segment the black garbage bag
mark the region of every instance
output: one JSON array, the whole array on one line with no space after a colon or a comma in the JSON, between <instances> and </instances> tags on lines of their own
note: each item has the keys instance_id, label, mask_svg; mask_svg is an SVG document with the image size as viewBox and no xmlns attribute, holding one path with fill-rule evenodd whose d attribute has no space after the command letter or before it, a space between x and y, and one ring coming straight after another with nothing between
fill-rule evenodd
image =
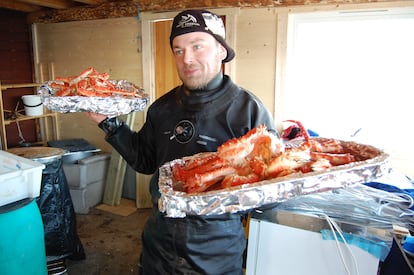
<instances>
[{"instance_id":1,"label":"black garbage bag","mask_svg":"<svg viewBox=\"0 0 414 275\"><path fill-rule=\"evenodd\" d=\"M63 170L61 158L44 165L46 166L42 173L42 179L40 196L36 199L40 210L44 226L46 254L48 261L57 260L65 258L73 260L82 260L86 258L82 244L77 234L76 223L76 217L66 177Z\"/></svg>"}]
</instances>

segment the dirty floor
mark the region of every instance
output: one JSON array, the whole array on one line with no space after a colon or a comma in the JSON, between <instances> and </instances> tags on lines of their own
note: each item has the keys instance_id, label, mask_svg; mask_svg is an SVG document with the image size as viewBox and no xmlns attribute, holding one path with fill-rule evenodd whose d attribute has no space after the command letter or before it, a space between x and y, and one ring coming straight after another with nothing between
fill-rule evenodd
<instances>
[{"instance_id":1,"label":"dirty floor","mask_svg":"<svg viewBox=\"0 0 414 275\"><path fill-rule=\"evenodd\" d=\"M89 214L77 214L77 223L78 235L83 245L86 256L86 260L76 261L66 260L67 271L63 274L74 275L112 275L137 274L137 265L141 250L141 234L145 223L150 214L150 209L138 209L132 213L126 216L115 214L95 208L90 209Z\"/></svg>"}]
</instances>

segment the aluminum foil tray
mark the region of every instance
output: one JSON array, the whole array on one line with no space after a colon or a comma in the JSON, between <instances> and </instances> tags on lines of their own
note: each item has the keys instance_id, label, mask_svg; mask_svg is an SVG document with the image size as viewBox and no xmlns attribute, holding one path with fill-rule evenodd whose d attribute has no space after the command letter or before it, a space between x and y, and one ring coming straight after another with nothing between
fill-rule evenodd
<instances>
[{"instance_id":1,"label":"aluminum foil tray","mask_svg":"<svg viewBox=\"0 0 414 275\"><path fill-rule=\"evenodd\" d=\"M138 111L144 111L145 108L149 101L149 95L144 92L144 90L125 80L121 80L117 81L112 81L119 88L130 91L135 91L136 97L130 97L115 96L107 97L100 97L92 96L88 97L84 96L56 96L55 94L56 90L50 86L50 82L43 84L38 91L41 96L42 104L48 109L52 111L64 113L79 112L91 112L103 114L112 117L123 115Z\"/></svg>"},{"instance_id":2,"label":"aluminum foil tray","mask_svg":"<svg viewBox=\"0 0 414 275\"><path fill-rule=\"evenodd\" d=\"M285 201L299 196L333 190L372 181L388 173L388 154L372 146L351 142L341 141L344 148L355 156L357 161L352 163L333 167L324 171L307 173L299 175L295 174L254 183L242 185L230 188L191 194L179 191L179 183L175 182L172 176L172 168L175 163L182 163L186 158L171 161L160 167L159 188L161 195L159 202L159 210L169 217L184 217L188 215L213 215L245 211L271 204ZM324 138L316 138L322 140Z\"/></svg>"}]
</instances>

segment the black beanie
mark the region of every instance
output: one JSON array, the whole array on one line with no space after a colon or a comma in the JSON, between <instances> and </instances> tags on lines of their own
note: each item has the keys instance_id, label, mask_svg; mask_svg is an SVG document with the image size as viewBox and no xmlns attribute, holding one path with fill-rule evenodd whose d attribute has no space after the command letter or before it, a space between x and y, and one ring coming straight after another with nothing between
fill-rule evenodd
<instances>
[{"instance_id":1,"label":"black beanie","mask_svg":"<svg viewBox=\"0 0 414 275\"><path fill-rule=\"evenodd\" d=\"M209 11L203 10L185 10L176 15L173 21L170 38L170 45L172 48L172 42L175 37L184 34L192 32L205 32L211 34L222 46L226 48L227 52L227 56L223 61L223 63L231 61L235 57L235 53L233 49L229 47L225 40L225 30L223 22L221 18L217 15Z\"/></svg>"}]
</instances>

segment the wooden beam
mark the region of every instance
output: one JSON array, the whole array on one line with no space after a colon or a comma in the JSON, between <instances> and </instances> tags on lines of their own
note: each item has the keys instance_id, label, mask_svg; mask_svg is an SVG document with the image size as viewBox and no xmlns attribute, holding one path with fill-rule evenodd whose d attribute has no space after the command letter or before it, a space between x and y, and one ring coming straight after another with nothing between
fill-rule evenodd
<instances>
[{"instance_id":1,"label":"wooden beam","mask_svg":"<svg viewBox=\"0 0 414 275\"><path fill-rule=\"evenodd\" d=\"M103 199L103 203L113 206L119 205L121 201L123 187L126 169L128 164L116 150L112 150L112 152L106 180L104 194ZM126 116L120 116L130 128L132 126L135 119L135 113L132 113Z\"/></svg>"},{"instance_id":2,"label":"wooden beam","mask_svg":"<svg viewBox=\"0 0 414 275\"><path fill-rule=\"evenodd\" d=\"M23 2L29 4L45 7L57 9L66 9L75 6L73 1L65 0L20 0L20 2Z\"/></svg>"},{"instance_id":3,"label":"wooden beam","mask_svg":"<svg viewBox=\"0 0 414 275\"><path fill-rule=\"evenodd\" d=\"M374 0L327 0L323 1L319 0L229 0L215 1L213 6L211 0L201 0L197 1L191 0L174 1L156 0L128 0L107 0L74 0L73 2L85 3L90 5L75 5L70 8L64 9L45 10L31 13L28 18L30 23L51 23L100 19L127 17L133 17L137 16L138 12L154 12L177 11L185 9L210 7L211 8L231 8L238 7L242 8L277 7L302 6L307 6L312 5L319 6L347 4L362 4L366 3L371 4ZM392 3L399 2L408 5L413 1L379 0L374 1L380 3ZM27 2L52 2L52 0L21 0Z\"/></svg>"},{"instance_id":4,"label":"wooden beam","mask_svg":"<svg viewBox=\"0 0 414 275\"><path fill-rule=\"evenodd\" d=\"M91 5L95 5L99 4L103 2L102 0L74 0L74 2L78 2L84 4Z\"/></svg>"},{"instance_id":5,"label":"wooden beam","mask_svg":"<svg viewBox=\"0 0 414 275\"><path fill-rule=\"evenodd\" d=\"M1 1L0 2L0 8L2 8L19 11L23 12L27 12L29 13L39 11L43 8L41 7L25 3L14 1L16 0L3 0Z\"/></svg>"}]
</instances>

